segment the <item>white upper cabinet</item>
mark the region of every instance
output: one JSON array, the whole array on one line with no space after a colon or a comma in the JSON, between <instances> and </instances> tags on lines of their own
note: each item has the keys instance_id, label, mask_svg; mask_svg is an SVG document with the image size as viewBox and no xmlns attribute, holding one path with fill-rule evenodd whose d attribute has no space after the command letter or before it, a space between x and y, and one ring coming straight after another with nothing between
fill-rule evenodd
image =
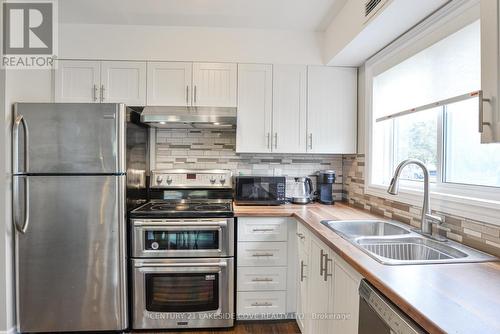
<instances>
[{"instance_id":1,"label":"white upper cabinet","mask_svg":"<svg viewBox=\"0 0 500 334\"><path fill-rule=\"evenodd\" d=\"M480 123L482 117L483 123L478 125L481 135L481 143L496 143L500 142L500 105L499 101L500 93L500 56L498 52L500 45L500 32L499 28L500 20L499 0L482 0L480 3L481 41L481 89L483 90L484 98L489 99L489 102L483 102L483 115L480 115Z\"/></svg>"},{"instance_id":2,"label":"white upper cabinet","mask_svg":"<svg viewBox=\"0 0 500 334\"><path fill-rule=\"evenodd\" d=\"M193 95L192 102L193 106L224 107L237 107L237 65L230 63L193 63Z\"/></svg>"},{"instance_id":3,"label":"white upper cabinet","mask_svg":"<svg viewBox=\"0 0 500 334\"><path fill-rule=\"evenodd\" d=\"M300 65L273 65L273 132L272 136L273 152L280 153L302 153L306 152L306 118L307 70L306 66Z\"/></svg>"},{"instance_id":4,"label":"white upper cabinet","mask_svg":"<svg viewBox=\"0 0 500 334\"><path fill-rule=\"evenodd\" d=\"M192 98L192 62L148 62L147 67L147 104L153 106L191 106Z\"/></svg>"},{"instance_id":5,"label":"white upper cabinet","mask_svg":"<svg viewBox=\"0 0 500 334\"><path fill-rule=\"evenodd\" d=\"M146 104L146 62L108 61L89 61L67 60L59 60L55 72L55 102L95 103L105 102L110 103L123 103L133 106L141 106Z\"/></svg>"},{"instance_id":6,"label":"white upper cabinet","mask_svg":"<svg viewBox=\"0 0 500 334\"><path fill-rule=\"evenodd\" d=\"M60 60L56 62L55 79L55 102L86 103L96 103L100 102L100 61L80 61Z\"/></svg>"},{"instance_id":7,"label":"white upper cabinet","mask_svg":"<svg viewBox=\"0 0 500 334\"><path fill-rule=\"evenodd\" d=\"M271 136L272 114L272 65L248 64L238 64L238 104L237 127L236 150L238 153L265 152L271 152Z\"/></svg>"},{"instance_id":8,"label":"white upper cabinet","mask_svg":"<svg viewBox=\"0 0 500 334\"><path fill-rule=\"evenodd\" d=\"M317 66L308 66L308 97L307 120L307 152L314 153L345 154L356 153L357 125L357 69L352 68Z\"/></svg>"},{"instance_id":9,"label":"white upper cabinet","mask_svg":"<svg viewBox=\"0 0 500 334\"><path fill-rule=\"evenodd\" d=\"M101 85L100 89L101 102L112 103L124 103L131 106L144 106L146 103L146 62L112 61L103 61L101 64Z\"/></svg>"}]
</instances>

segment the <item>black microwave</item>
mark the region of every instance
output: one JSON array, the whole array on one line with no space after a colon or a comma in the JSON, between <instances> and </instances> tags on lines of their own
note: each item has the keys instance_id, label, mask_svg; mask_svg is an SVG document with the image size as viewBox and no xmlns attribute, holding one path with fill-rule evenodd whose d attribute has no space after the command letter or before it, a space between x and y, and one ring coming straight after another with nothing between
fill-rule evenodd
<instances>
[{"instance_id":1,"label":"black microwave","mask_svg":"<svg viewBox=\"0 0 500 334\"><path fill-rule=\"evenodd\" d=\"M279 205L285 203L285 189L286 181L285 177L245 176L237 176L235 179L235 203L238 205Z\"/></svg>"}]
</instances>

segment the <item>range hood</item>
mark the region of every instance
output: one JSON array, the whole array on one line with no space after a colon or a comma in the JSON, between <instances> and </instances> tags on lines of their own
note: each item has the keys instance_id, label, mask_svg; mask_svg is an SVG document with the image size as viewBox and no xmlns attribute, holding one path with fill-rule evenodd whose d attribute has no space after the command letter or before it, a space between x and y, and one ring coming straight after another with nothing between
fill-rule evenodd
<instances>
[{"instance_id":1,"label":"range hood","mask_svg":"<svg viewBox=\"0 0 500 334\"><path fill-rule=\"evenodd\" d=\"M201 129L205 128L226 129L236 128L236 114L237 108L229 107L184 107L162 106L148 106L143 108L141 115L141 122L153 127L161 128L180 129L192 128Z\"/></svg>"}]
</instances>

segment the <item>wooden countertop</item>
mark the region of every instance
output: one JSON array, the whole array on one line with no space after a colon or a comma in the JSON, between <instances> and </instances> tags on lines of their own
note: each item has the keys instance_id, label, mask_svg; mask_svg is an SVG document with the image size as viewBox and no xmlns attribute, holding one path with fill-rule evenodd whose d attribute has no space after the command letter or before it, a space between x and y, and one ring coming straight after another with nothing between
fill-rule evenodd
<instances>
[{"instance_id":1,"label":"wooden countertop","mask_svg":"<svg viewBox=\"0 0 500 334\"><path fill-rule=\"evenodd\" d=\"M336 203L333 207L319 204L270 206L234 206L235 216L257 217L284 216L293 217L304 224L319 238L329 246L373 285L429 333L462 333L466 334L477 333L500 333L500 262L456 264L405 265L397 266L383 265L378 262L320 223L323 220L366 219L370 218L387 219L341 203Z\"/></svg>"}]
</instances>

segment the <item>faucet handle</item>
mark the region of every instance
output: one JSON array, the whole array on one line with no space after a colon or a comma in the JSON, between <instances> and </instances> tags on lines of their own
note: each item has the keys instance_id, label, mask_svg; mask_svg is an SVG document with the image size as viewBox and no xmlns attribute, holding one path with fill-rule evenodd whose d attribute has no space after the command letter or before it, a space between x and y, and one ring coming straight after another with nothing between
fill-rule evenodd
<instances>
[{"instance_id":1,"label":"faucet handle","mask_svg":"<svg viewBox=\"0 0 500 334\"><path fill-rule=\"evenodd\" d=\"M425 219L431 223L435 224L440 225L443 223L443 219L439 216L430 214L425 214Z\"/></svg>"}]
</instances>

